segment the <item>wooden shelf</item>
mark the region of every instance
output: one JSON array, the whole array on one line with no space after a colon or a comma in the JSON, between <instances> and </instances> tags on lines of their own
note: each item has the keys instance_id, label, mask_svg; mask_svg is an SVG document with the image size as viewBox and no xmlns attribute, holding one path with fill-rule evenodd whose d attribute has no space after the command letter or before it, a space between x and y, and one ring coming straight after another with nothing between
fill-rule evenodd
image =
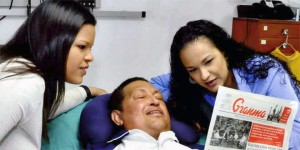
<instances>
[{"instance_id":1,"label":"wooden shelf","mask_svg":"<svg viewBox=\"0 0 300 150\"><path fill-rule=\"evenodd\" d=\"M277 47L284 43L287 39L289 44L293 45L294 49L300 50L300 22L293 21L287 20L268 20L260 19L240 18L233 18L232 38L239 42L241 42L250 47L258 51L267 53L273 51ZM288 54L293 52L293 48L288 47L282 51ZM287 35L283 34L284 29L289 31ZM287 36L288 35L288 39Z\"/></svg>"}]
</instances>

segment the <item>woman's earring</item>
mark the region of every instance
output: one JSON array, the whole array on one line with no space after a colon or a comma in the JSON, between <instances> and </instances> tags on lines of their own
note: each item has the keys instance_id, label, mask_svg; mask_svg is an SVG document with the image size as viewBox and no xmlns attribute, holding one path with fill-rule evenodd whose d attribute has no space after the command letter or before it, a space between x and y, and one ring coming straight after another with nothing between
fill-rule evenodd
<instances>
[{"instance_id":1,"label":"woman's earring","mask_svg":"<svg viewBox=\"0 0 300 150\"><path fill-rule=\"evenodd\" d=\"M197 84L190 76L189 78L189 82L192 84Z\"/></svg>"}]
</instances>

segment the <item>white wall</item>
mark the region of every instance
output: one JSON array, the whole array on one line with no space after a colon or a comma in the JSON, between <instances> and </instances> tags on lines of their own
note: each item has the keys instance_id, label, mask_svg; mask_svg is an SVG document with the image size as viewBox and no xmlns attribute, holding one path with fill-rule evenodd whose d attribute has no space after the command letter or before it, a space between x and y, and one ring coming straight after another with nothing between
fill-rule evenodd
<instances>
[{"instance_id":1,"label":"white wall","mask_svg":"<svg viewBox=\"0 0 300 150\"><path fill-rule=\"evenodd\" d=\"M223 27L231 34L232 18L237 16L236 6L239 4L251 4L261 0L125 0L102 0L100 10L111 10L146 11L146 18L142 19L103 18L98 18L97 33L93 49L93 53L95 58L94 62L90 66L87 76L85 78L84 84L96 86L103 88L110 92L118 85L127 78L135 76L140 76L149 79L154 76L169 72L169 51L173 36L178 29L189 21L200 19L207 19L213 21ZM25 18L8 17L0 22L0 44L5 43L21 24ZM285 0L284 3L293 5L295 7L300 7L300 0Z\"/></svg>"}]
</instances>

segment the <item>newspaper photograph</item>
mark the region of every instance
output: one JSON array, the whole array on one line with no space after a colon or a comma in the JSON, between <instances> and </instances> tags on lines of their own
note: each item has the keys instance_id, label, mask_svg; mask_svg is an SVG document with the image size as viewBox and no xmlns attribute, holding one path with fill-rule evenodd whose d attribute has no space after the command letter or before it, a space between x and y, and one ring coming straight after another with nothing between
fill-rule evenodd
<instances>
[{"instance_id":1,"label":"newspaper photograph","mask_svg":"<svg viewBox=\"0 0 300 150\"><path fill-rule=\"evenodd\" d=\"M205 145L205 150L236 149L259 150L269 149L274 150L288 150L289 139L294 119L297 111L298 105L298 101L285 100L268 96L250 93L237 90L221 86L220 86L218 91L214 108Z\"/></svg>"}]
</instances>

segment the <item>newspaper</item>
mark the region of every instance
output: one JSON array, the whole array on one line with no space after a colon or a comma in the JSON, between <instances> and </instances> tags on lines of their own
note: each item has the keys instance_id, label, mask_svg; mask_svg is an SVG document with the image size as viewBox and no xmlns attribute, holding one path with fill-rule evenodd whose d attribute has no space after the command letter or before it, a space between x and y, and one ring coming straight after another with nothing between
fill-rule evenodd
<instances>
[{"instance_id":1,"label":"newspaper","mask_svg":"<svg viewBox=\"0 0 300 150\"><path fill-rule=\"evenodd\" d=\"M285 100L241 91L220 86L217 95L212 117L210 124L205 146L205 150L236 149L259 150L269 149L274 150L287 150L292 127L298 106L298 101Z\"/></svg>"}]
</instances>

